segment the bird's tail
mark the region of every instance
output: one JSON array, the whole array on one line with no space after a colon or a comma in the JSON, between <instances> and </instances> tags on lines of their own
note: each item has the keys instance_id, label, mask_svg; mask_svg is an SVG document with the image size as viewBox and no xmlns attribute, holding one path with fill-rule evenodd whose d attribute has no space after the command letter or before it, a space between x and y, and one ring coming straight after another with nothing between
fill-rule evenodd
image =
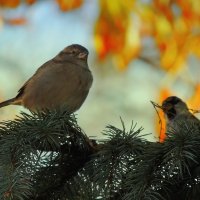
<instances>
[{"instance_id":1,"label":"bird's tail","mask_svg":"<svg viewBox=\"0 0 200 200\"><path fill-rule=\"evenodd\" d=\"M0 108L6 106L11 105L9 104L15 103L13 102L17 99L15 98L11 98L13 99L10 99L0 103Z\"/></svg>"}]
</instances>

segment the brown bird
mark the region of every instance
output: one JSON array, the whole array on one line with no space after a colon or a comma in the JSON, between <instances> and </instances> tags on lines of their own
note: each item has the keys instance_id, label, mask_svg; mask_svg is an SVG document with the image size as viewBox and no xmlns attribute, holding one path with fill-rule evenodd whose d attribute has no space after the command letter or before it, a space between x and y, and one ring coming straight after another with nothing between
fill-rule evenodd
<instances>
[{"instance_id":1,"label":"brown bird","mask_svg":"<svg viewBox=\"0 0 200 200\"><path fill-rule=\"evenodd\" d=\"M56 56L52 59L43 64L36 72L22 87L18 92L17 96L4 102L0 103L0 108L9 105L21 105L27 108L32 111L38 110L51 109L58 109L64 107L67 111L71 113L76 111L82 105L86 98L93 81L93 77L88 67L87 60L89 53L87 49L82 46L77 44L74 44L67 47L63 50Z\"/></svg>"},{"instance_id":2,"label":"brown bird","mask_svg":"<svg viewBox=\"0 0 200 200\"><path fill-rule=\"evenodd\" d=\"M196 124L200 126L200 122L199 119L194 116L189 110L185 102L184 102L179 98L175 96L170 96L164 100L161 107L166 117L166 125L167 131L174 130L175 130L181 126L181 123L185 123L190 122Z\"/></svg>"}]
</instances>

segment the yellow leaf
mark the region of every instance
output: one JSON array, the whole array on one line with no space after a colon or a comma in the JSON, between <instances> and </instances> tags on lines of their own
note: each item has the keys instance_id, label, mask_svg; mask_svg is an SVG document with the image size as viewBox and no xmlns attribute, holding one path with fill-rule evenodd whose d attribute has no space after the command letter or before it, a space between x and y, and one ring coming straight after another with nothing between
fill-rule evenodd
<instances>
[{"instance_id":1,"label":"yellow leaf","mask_svg":"<svg viewBox=\"0 0 200 200\"><path fill-rule=\"evenodd\" d=\"M172 40L165 41L167 42L166 44L166 48L162 55L161 56L161 66L165 69L167 70L168 69L172 67L173 67L173 65L177 57L178 52L177 45L175 40L171 39Z\"/></svg>"},{"instance_id":2,"label":"yellow leaf","mask_svg":"<svg viewBox=\"0 0 200 200\"><path fill-rule=\"evenodd\" d=\"M188 34L189 31L186 23L183 18L179 17L176 19L174 19L174 21L173 25L175 33L178 35Z\"/></svg>"},{"instance_id":3,"label":"yellow leaf","mask_svg":"<svg viewBox=\"0 0 200 200\"><path fill-rule=\"evenodd\" d=\"M171 35L172 31L172 28L170 23L165 16L157 16L156 21L155 19L155 24L156 34L157 36L161 37L165 36L164 37Z\"/></svg>"},{"instance_id":4,"label":"yellow leaf","mask_svg":"<svg viewBox=\"0 0 200 200\"><path fill-rule=\"evenodd\" d=\"M128 64L136 57L139 55L140 50L141 46L141 42L139 32L139 28L136 27L136 23L134 26L133 22L130 22L126 35L125 42L123 49L122 49L120 54L117 54L116 58L117 64L117 65L121 71L122 70L126 69Z\"/></svg>"}]
</instances>

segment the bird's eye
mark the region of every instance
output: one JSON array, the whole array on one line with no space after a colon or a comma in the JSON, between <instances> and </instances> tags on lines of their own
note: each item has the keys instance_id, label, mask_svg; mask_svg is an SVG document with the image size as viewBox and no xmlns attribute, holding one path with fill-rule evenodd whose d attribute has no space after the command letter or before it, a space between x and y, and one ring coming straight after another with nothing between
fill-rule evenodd
<instances>
[{"instance_id":1,"label":"bird's eye","mask_svg":"<svg viewBox=\"0 0 200 200\"><path fill-rule=\"evenodd\" d=\"M76 52L77 51L73 50L72 49L71 54L76 54Z\"/></svg>"}]
</instances>

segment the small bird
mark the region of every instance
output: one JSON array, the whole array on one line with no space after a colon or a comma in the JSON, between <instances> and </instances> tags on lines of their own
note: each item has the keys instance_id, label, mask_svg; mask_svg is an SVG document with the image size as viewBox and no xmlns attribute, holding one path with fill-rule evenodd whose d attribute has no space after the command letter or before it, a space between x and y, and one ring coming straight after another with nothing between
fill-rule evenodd
<instances>
[{"instance_id":1,"label":"small bird","mask_svg":"<svg viewBox=\"0 0 200 200\"><path fill-rule=\"evenodd\" d=\"M50 109L54 109L65 108L70 113L72 113L79 109L85 100L87 96L93 81L93 77L91 72L88 67L87 60L89 52L86 48L77 44L73 44L63 49L57 56L43 64L36 72L21 88L18 92L17 96L4 102L0 103L0 107L11 105L21 105L27 108L32 111Z\"/></svg>"},{"instance_id":2,"label":"small bird","mask_svg":"<svg viewBox=\"0 0 200 200\"><path fill-rule=\"evenodd\" d=\"M173 130L177 130L175 129L179 127L182 122L187 122L196 123L200 125L200 123L199 119L194 116L189 110L185 102L184 102L179 98L175 96L171 96L167 98L162 102L162 106L160 107L163 111L165 113L166 119L166 125L167 131Z\"/></svg>"}]
</instances>

